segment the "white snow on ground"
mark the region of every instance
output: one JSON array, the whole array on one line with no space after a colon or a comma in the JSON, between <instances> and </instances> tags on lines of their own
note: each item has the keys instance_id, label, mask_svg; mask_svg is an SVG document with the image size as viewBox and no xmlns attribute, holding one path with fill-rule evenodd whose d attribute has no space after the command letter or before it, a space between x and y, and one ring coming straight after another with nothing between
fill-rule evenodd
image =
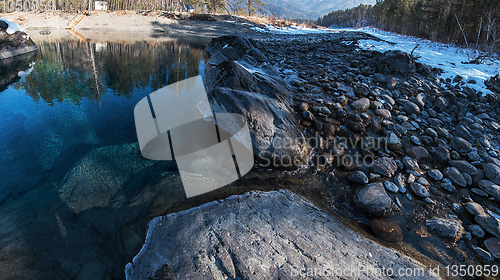
<instances>
[{"instance_id":1,"label":"white snow on ground","mask_svg":"<svg viewBox=\"0 0 500 280\"><path fill-rule=\"evenodd\" d=\"M357 29L315 29L298 26L284 28L268 25L264 28L256 27L250 27L255 31L267 33L288 34L305 34L348 31L353 31L364 32L379 38L387 42L381 42L373 40L360 40L359 45L361 48L375 50L382 52L390 50L399 50L410 53L418 43L419 47L413 51L413 54L420 57L417 61L443 70L441 77L454 79L453 78L458 75L462 76L466 81L474 80L476 84L468 83L467 85L472 88L485 94L493 93L485 86L484 81L497 74L500 73L500 61L498 57L483 64L463 64L468 61L467 52L473 58L473 51L446 44L434 42L427 40L384 31L377 29L368 27ZM395 43L390 45L388 42Z\"/></svg>"},{"instance_id":2,"label":"white snow on ground","mask_svg":"<svg viewBox=\"0 0 500 280\"><path fill-rule=\"evenodd\" d=\"M415 46L419 43L419 47L412 53L416 56L422 56L417 61L431 66L443 69L444 73L441 76L445 78L449 78L453 79L456 75L462 76L466 81L475 80L477 84L466 84L470 87L487 94L493 93L484 86L484 81L499 73L500 63L498 59L481 64L462 64L468 61L467 52L471 53L471 50L467 50L447 44L433 42L428 40L383 31L373 28L362 28L358 29L336 29L339 31L362 31L389 42L397 43L393 45L385 42L380 42L372 40L360 40L359 44L361 48L375 50L382 52L389 50L399 50L410 53Z\"/></svg>"},{"instance_id":3,"label":"white snow on ground","mask_svg":"<svg viewBox=\"0 0 500 280\"><path fill-rule=\"evenodd\" d=\"M316 33L335 32L339 32L331 29L308 28L299 25L295 26L287 27L278 27L271 25L267 25L263 28L257 27L251 27L252 30L265 33L269 33L288 34L292 35L295 34L307 34Z\"/></svg>"},{"instance_id":4,"label":"white snow on ground","mask_svg":"<svg viewBox=\"0 0 500 280\"><path fill-rule=\"evenodd\" d=\"M6 31L9 35L15 34L17 31L21 31L26 33L27 34L24 28L22 28L19 24L8 21L4 19L0 19L0 21L6 22L8 25L8 27Z\"/></svg>"}]
</instances>

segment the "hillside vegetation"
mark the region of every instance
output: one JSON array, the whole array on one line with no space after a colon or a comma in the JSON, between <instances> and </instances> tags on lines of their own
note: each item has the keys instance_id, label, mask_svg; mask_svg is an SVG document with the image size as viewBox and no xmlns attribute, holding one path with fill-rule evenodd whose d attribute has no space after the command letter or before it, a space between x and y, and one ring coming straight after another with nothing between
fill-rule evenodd
<instances>
[{"instance_id":1,"label":"hillside vegetation","mask_svg":"<svg viewBox=\"0 0 500 280\"><path fill-rule=\"evenodd\" d=\"M374 6L368 5L360 5L354 8L332 12L318 19L318 24L325 26L348 27L373 26L386 30L447 43L463 44L482 49L487 52L498 52L500 45L500 0L479 0L475 1L457 0L386 0L377 2Z\"/></svg>"},{"instance_id":2,"label":"hillside vegetation","mask_svg":"<svg viewBox=\"0 0 500 280\"><path fill-rule=\"evenodd\" d=\"M184 1L174 0L108 0L108 5L110 10L151 10L174 11L186 11L190 8L193 8L195 12L228 12L243 15L253 15L272 16L277 18L290 19L316 19L320 16L324 15L331 11L352 8L361 4L375 4L376 0L277 0L188 0ZM60 0L58 3L58 9L63 10L88 10L88 0Z\"/></svg>"}]
</instances>

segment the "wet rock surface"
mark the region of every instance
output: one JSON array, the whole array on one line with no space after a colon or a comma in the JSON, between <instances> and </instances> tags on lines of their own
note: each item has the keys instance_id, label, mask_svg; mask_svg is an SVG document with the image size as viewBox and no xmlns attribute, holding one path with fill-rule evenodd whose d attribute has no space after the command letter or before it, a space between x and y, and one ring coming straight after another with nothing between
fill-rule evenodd
<instances>
[{"instance_id":1,"label":"wet rock surface","mask_svg":"<svg viewBox=\"0 0 500 280\"><path fill-rule=\"evenodd\" d=\"M399 242L403 240L403 235L400 227L397 221L387 218L375 218L370 220L370 226L374 233L383 240L388 242L395 243Z\"/></svg>"},{"instance_id":2,"label":"wet rock surface","mask_svg":"<svg viewBox=\"0 0 500 280\"><path fill-rule=\"evenodd\" d=\"M401 267L408 268L422 267L419 263L390 249L375 243L353 231L328 213L299 196L288 191L266 192L253 192L238 196L233 196L221 201L212 202L193 209L157 218L151 222L146 243L140 253L126 268L127 279L145 279L154 278L157 272L167 269L173 279L182 278L187 275L194 279L224 279L228 277L232 279L294 279L294 273L300 272L305 275L311 269L323 267L367 266L367 268L384 266L394 269ZM398 241L402 238L395 224L381 221L374 226L379 233L394 241ZM323 276L317 275L316 279L330 279L332 274ZM385 279L386 276L371 276L371 279ZM408 276L400 279L416 279L416 276ZM428 279L439 279L427 274Z\"/></svg>"}]
</instances>

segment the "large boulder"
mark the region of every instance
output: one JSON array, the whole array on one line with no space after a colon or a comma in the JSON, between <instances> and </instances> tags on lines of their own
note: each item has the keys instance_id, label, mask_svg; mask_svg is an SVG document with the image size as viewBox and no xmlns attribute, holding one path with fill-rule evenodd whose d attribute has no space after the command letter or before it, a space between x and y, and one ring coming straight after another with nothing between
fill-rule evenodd
<instances>
[{"instance_id":1,"label":"large boulder","mask_svg":"<svg viewBox=\"0 0 500 280\"><path fill-rule=\"evenodd\" d=\"M397 50L392 50L390 51L386 51L377 62L377 68L379 72L394 74L399 75L405 75L415 73L416 69L416 64L414 58L410 54Z\"/></svg>"},{"instance_id":2,"label":"large boulder","mask_svg":"<svg viewBox=\"0 0 500 280\"><path fill-rule=\"evenodd\" d=\"M279 75L275 69L263 63L265 56L254 46L255 42L236 36L223 36L212 40L206 49L210 56L223 55L228 59L222 61L218 59L208 71L206 77L206 86L212 109L214 113L236 113L241 114L247 118L252 138L252 142L256 159L268 167L288 167L300 164L306 157L309 149L303 134L298 128L291 105L291 94L286 83ZM227 48L231 48L230 52Z\"/></svg>"},{"instance_id":3,"label":"large boulder","mask_svg":"<svg viewBox=\"0 0 500 280\"><path fill-rule=\"evenodd\" d=\"M269 192L252 192L205 204L199 207L157 218L151 221L145 244L139 254L126 267L127 280L142 279L293 279L316 272L315 279L330 279L342 276L337 268L348 268L362 267L367 271L374 271L389 268L393 270L423 268L422 264L392 249L382 246L351 229L334 216L319 208L309 201L289 191L282 190ZM384 274L372 274L369 279L387 279ZM419 277L407 275L403 279L416 279ZM425 279L439 279L435 275Z\"/></svg>"},{"instance_id":4,"label":"large boulder","mask_svg":"<svg viewBox=\"0 0 500 280\"><path fill-rule=\"evenodd\" d=\"M3 59L12 57L33 52L37 50L37 47L30 37L22 27L15 23L13 23L3 19L0 19L0 60Z\"/></svg>"}]
</instances>

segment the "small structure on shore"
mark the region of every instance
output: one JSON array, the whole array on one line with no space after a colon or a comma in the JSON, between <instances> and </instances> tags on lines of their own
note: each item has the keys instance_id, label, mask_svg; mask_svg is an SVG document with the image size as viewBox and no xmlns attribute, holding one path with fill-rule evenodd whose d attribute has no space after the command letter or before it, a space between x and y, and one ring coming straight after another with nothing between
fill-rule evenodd
<instances>
[{"instance_id":1,"label":"small structure on shore","mask_svg":"<svg viewBox=\"0 0 500 280\"><path fill-rule=\"evenodd\" d=\"M94 9L95 11L100 10L108 10L108 3L105 1L94 1Z\"/></svg>"}]
</instances>

